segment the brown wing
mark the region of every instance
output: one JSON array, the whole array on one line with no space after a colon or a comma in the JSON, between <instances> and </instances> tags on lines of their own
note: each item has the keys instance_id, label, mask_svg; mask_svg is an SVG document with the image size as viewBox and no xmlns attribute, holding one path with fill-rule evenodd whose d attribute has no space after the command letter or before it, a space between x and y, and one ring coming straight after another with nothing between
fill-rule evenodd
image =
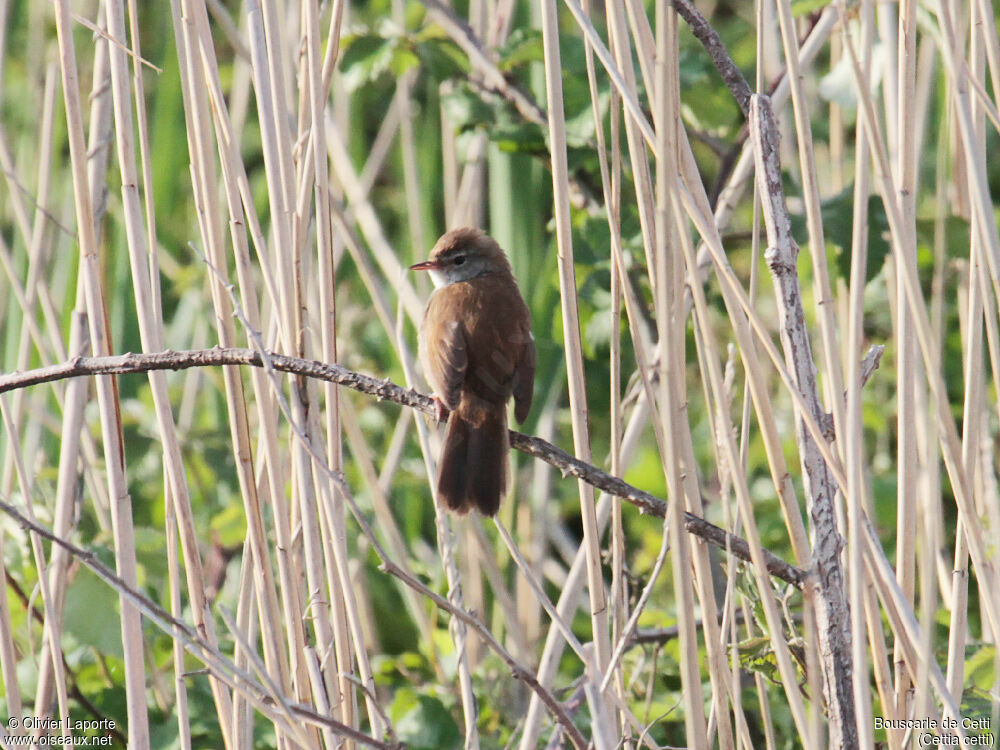
<instances>
[{"instance_id":1,"label":"brown wing","mask_svg":"<svg viewBox=\"0 0 1000 750\"><path fill-rule=\"evenodd\" d=\"M529 413L533 398L534 377L536 368L536 352L533 337L527 330L527 341L523 346L521 355L514 376L514 386L513 393L515 405L515 418L519 424L524 422Z\"/></svg>"},{"instance_id":2,"label":"brown wing","mask_svg":"<svg viewBox=\"0 0 1000 750\"><path fill-rule=\"evenodd\" d=\"M447 287L433 294L429 302L421 328L421 360L427 377L436 394L448 408L453 410L458 407L468 362L468 355L464 330L460 320L446 314L448 306L447 301Z\"/></svg>"}]
</instances>

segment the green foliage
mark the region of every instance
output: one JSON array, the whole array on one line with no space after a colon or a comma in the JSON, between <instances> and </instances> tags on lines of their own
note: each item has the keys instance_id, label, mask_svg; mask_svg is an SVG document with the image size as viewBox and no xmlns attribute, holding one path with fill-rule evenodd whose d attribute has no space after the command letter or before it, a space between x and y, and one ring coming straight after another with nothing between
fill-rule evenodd
<instances>
[{"instance_id":1,"label":"green foliage","mask_svg":"<svg viewBox=\"0 0 1000 750\"><path fill-rule=\"evenodd\" d=\"M380 77L388 75L394 79L419 67L434 79L441 80L468 73L468 63L455 43L436 26L428 26L416 34L407 34L390 22L381 22L372 29L361 30L345 36L341 41L343 51L340 64L348 90L353 91L377 81Z\"/></svg>"},{"instance_id":2,"label":"green foliage","mask_svg":"<svg viewBox=\"0 0 1000 750\"><path fill-rule=\"evenodd\" d=\"M541 32L534 28L520 27L512 30L506 41L497 51L499 69L505 72L511 72L525 67L531 63L539 63L543 61L544 52Z\"/></svg>"},{"instance_id":3,"label":"green foliage","mask_svg":"<svg viewBox=\"0 0 1000 750\"><path fill-rule=\"evenodd\" d=\"M812 14L826 7L827 3L822 0L792 0L791 5L791 9L794 17L799 18Z\"/></svg>"},{"instance_id":4,"label":"green foliage","mask_svg":"<svg viewBox=\"0 0 1000 750\"><path fill-rule=\"evenodd\" d=\"M987 745L990 738L995 742L996 735L994 727L994 722L996 701L987 688L970 688L963 691L960 706L962 725L968 736L987 739Z\"/></svg>"},{"instance_id":5,"label":"green foliage","mask_svg":"<svg viewBox=\"0 0 1000 750\"><path fill-rule=\"evenodd\" d=\"M390 717L393 721L398 737L410 747L416 750L447 750L463 747L462 734L448 709L440 698L430 693L417 692L411 689L404 688L397 691L390 708Z\"/></svg>"},{"instance_id":6,"label":"green foliage","mask_svg":"<svg viewBox=\"0 0 1000 750\"><path fill-rule=\"evenodd\" d=\"M486 99L469 85L463 83L457 85L452 91L443 97L448 123L459 133L466 134L483 129L489 138L504 152L540 155L546 153L545 135L537 124L525 122L505 100L498 97Z\"/></svg>"},{"instance_id":7,"label":"green foliage","mask_svg":"<svg viewBox=\"0 0 1000 750\"><path fill-rule=\"evenodd\" d=\"M849 284L853 259L851 251L853 243L854 187L849 185L841 193L821 201L821 218L826 239L837 247L836 266L837 274ZM867 216L867 233L865 283L871 282L881 270L889 251L888 235L889 227L882 199L875 195L868 197ZM807 232L805 214L798 213L791 216L793 233L801 246L805 243Z\"/></svg>"},{"instance_id":8,"label":"green foliage","mask_svg":"<svg viewBox=\"0 0 1000 750\"><path fill-rule=\"evenodd\" d=\"M82 569L67 592L65 608L65 634L73 638L79 645L103 655L121 658L122 652L120 621L117 594L87 569Z\"/></svg>"},{"instance_id":9,"label":"green foliage","mask_svg":"<svg viewBox=\"0 0 1000 750\"><path fill-rule=\"evenodd\" d=\"M988 691L996 686L998 678L996 672L997 662L996 657L997 647L993 644L977 644L968 646L965 667L965 673L967 684L984 691Z\"/></svg>"}]
</instances>

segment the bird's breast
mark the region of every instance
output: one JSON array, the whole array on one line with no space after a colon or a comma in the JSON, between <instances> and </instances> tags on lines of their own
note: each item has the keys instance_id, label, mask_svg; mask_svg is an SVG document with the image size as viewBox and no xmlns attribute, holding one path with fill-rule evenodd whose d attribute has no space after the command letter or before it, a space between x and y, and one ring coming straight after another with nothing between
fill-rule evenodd
<instances>
[{"instance_id":1,"label":"bird's breast","mask_svg":"<svg viewBox=\"0 0 1000 750\"><path fill-rule=\"evenodd\" d=\"M505 401L511 395L514 374L530 337L530 314L512 277L488 275L445 286L435 291L430 300L422 329L427 355L432 357L451 326L461 326L466 351L467 363L463 388L488 401Z\"/></svg>"}]
</instances>

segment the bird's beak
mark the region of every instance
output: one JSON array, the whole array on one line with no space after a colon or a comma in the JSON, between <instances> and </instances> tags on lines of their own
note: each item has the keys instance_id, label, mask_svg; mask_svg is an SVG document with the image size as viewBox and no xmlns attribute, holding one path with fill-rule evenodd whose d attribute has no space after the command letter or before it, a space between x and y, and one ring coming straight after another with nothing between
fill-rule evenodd
<instances>
[{"instance_id":1,"label":"bird's beak","mask_svg":"<svg viewBox=\"0 0 1000 750\"><path fill-rule=\"evenodd\" d=\"M410 266L408 270L425 271L436 270L439 266L438 262L431 260L426 260Z\"/></svg>"}]
</instances>

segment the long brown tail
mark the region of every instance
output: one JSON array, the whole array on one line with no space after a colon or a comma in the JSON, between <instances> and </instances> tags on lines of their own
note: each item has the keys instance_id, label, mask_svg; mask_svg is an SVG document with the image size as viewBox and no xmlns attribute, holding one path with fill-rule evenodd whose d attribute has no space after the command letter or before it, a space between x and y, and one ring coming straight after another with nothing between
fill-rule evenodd
<instances>
[{"instance_id":1,"label":"long brown tail","mask_svg":"<svg viewBox=\"0 0 1000 750\"><path fill-rule=\"evenodd\" d=\"M447 508L461 515L476 507L483 516L493 517L496 513L506 489L509 445L504 404L490 403L464 392L458 408L450 414L438 475L438 494Z\"/></svg>"}]
</instances>

